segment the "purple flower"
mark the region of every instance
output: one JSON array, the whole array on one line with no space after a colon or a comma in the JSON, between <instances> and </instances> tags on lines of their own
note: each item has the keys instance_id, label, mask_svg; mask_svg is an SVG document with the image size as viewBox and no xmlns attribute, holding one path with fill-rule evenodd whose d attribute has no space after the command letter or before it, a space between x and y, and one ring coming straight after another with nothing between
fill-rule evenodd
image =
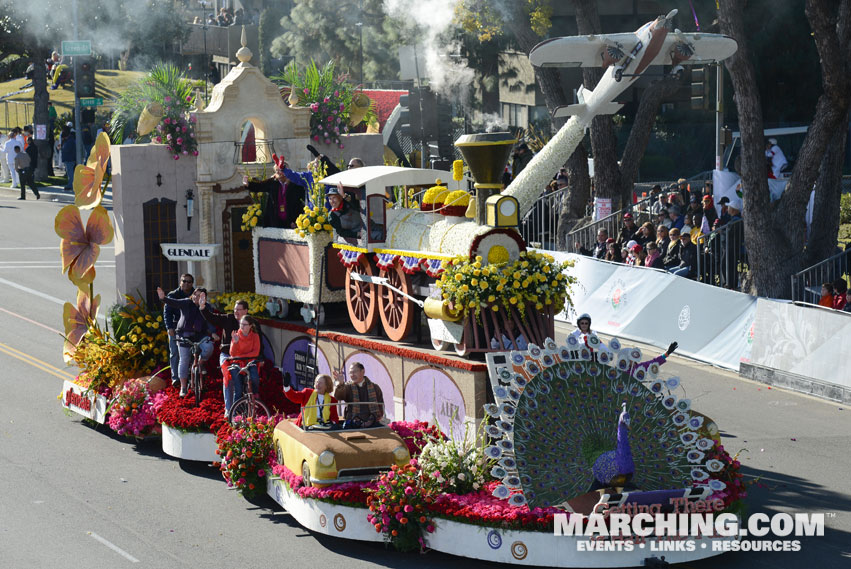
<instances>
[{"instance_id":1,"label":"purple flower","mask_svg":"<svg viewBox=\"0 0 851 569\"><path fill-rule=\"evenodd\" d=\"M308 88L304 88L303 91L304 94L309 94L309 90Z\"/></svg>"},{"instance_id":2,"label":"purple flower","mask_svg":"<svg viewBox=\"0 0 851 569\"><path fill-rule=\"evenodd\" d=\"M169 124L171 123L171 119L167 117L163 120L164 125L165 124Z\"/></svg>"},{"instance_id":3,"label":"purple flower","mask_svg":"<svg viewBox=\"0 0 851 569\"><path fill-rule=\"evenodd\" d=\"M345 107L344 103L340 103L339 108L340 111L342 111L346 108Z\"/></svg>"},{"instance_id":4,"label":"purple flower","mask_svg":"<svg viewBox=\"0 0 851 569\"><path fill-rule=\"evenodd\" d=\"M165 102L168 103L171 101L171 97L170 96L166 96L164 99Z\"/></svg>"},{"instance_id":5,"label":"purple flower","mask_svg":"<svg viewBox=\"0 0 851 569\"><path fill-rule=\"evenodd\" d=\"M336 90L334 92L334 97L339 97L339 92L340 91Z\"/></svg>"}]
</instances>

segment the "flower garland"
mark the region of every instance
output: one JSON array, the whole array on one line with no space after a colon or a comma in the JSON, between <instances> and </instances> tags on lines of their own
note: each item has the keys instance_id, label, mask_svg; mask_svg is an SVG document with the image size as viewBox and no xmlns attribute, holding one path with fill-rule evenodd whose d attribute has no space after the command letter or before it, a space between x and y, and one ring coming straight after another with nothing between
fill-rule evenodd
<instances>
[{"instance_id":1,"label":"flower garland","mask_svg":"<svg viewBox=\"0 0 851 569\"><path fill-rule=\"evenodd\" d=\"M266 304L270 298L261 294L250 292L232 292L230 293L222 293L213 295L209 298L209 302L214 303L223 311L227 313L232 312L236 301L241 300L248 302L248 315L261 316L266 314Z\"/></svg>"},{"instance_id":2,"label":"flower garland","mask_svg":"<svg viewBox=\"0 0 851 569\"><path fill-rule=\"evenodd\" d=\"M570 262L558 263L549 255L532 251L520 253L518 260L509 265L485 265L481 256L477 256L472 263L463 255L444 263L444 271L437 283L443 298L464 311L465 316L471 313L480 318L482 308L490 307L493 311L515 308L524 316L527 304L541 311L545 305L554 305L555 312L560 312L569 299L570 286L575 282L575 277L566 276L563 271L570 266Z\"/></svg>"},{"instance_id":3,"label":"flower garland","mask_svg":"<svg viewBox=\"0 0 851 569\"><path fill-rule=\"evenodd\" d=\"M258 225L263 216L263 206L261 202L261 198L259 193L248 192L251 198L253 203L249 206L243 214L241 220L241 225L240 229L243 231L249 231Z\"/></svg>"},{"instance_id":4,"label":"flower garland","mask_svg":"<svg viewBox=\"0 0 851 569\"><path fill-rule=\"evenodd\" d=\"M174 160L178 160L182 156L190 155L198 156L197 143L195 139L194 128L196 121L195 115L188 112L192 97L187 95L185 103L166 95L164 99L164 113L162 121L156 127L157 136L153 139L158 143L165 143L173 156Z\"/></svg>"},{"instance_id":5,"label":"flower garland","mask_svg":"<svg viewBox=\"0 0 851 569\"><path fill-rule=\"evenodd\" d=\"M178 429L197 432L204 431L217 432L226 421L224 414L224 403L222 393L222 379L212 378L208 375L205 381L205 388L202 394L201 404L197 407L193 397L179 397L179 391L175 387L169 386L162 390L164 396L156 399L152 405L159 422Z\"/></svg>"},{"instance_id":6,"label":"flower garland","mask_svg":"<svg viewBox=\"0 0 851 569\"><path fill-rule=\"evenodd\" d=\"M156 415L153 409L153 401L147 389L147 377L127 380L111 403L107 411L109 415L108 424L117 434L139 437L140 438L150 434L156 425Z\"/></svg>"},{"instance_id":7,"label":"flower garland","mask_svg":"<svg viewBox=\"0 0 851 569\"><path fill-rule=\"evenodd\" d=\"M280 478L297 494L302 498L311 499L354 507L366 508L368 495L366 491L377 488L377 483L373 481L367 482L353 482L331 485L326 487L304 486L303 477L294 473L284 465L278 464L276 459L273 455L268 462L273 475Z\"/></svg>"},{"instance_id":8,"label":"flower garland","mask_svg":"<svg viewBox=\"0 0 851 569\"><path fill-rule=\"evenodd\" d=\"M426 507L433 502L432 496L422 484L423 477L417 459L412 458L408 464L400 467L394 464L390 471L386 472L380 476L376 488L368 491L367 505L370 511L368 521L373 524L377 532L382 532L394 547L400 551L425 550L424 533L432 533L435 529L431 521L425 514Z\"/></svg>"},{"instance_id":9,"label":"flower garland","mask_svg":"<svg viewBox=\"0 0 851 569\"><path fill-rule=\"evenodd\" d=\"M265 491L266 468L273 453L273 440L272 436L275 426L282 418L277 415L272 417L259 417L255 419L236 419L233 424L225 423L217 432L217 440L218 448L216 452L223 459L219 464L220 470L229 487L233 487L246 497L252 497L259 491Z\"/></svg>"},{"instance_id":10,"label":"flower garland","mask_svg":"<svg viewBox=\"0 0 851 569\"><path fill-rule=\"evenodd\" d=\"M310 163L310 169L313 177L307 191L309 198L309 204L305 206L302 214L298 216L296 222L297 232L302 239L308 235L323 231L330 233L333 229L329 219L329 211L326 206L325 185L316 183L315 180L326 178L326 166L321 162L317 160Z\"/></svg>"}]
</instances>

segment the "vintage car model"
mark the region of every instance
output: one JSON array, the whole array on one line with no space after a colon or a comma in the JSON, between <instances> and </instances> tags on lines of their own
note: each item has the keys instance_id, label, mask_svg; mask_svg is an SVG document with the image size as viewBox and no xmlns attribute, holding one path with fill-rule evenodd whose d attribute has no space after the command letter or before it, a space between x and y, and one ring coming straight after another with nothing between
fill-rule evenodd
<instances>
[{"instance_id":1,"label":"vintage car model","mask_svg":"<svg viewBox=\"0 0 851 569\"><path fill-rule=\"evenodd\" d=\"M388 470L395 464L400 466L410 461L410 454L405 444L397 434L387 426L381 426L358 429L332 430L304 430L292 420L285 419L276 426L273 436L278 462L286 466L295 473L301 473L306 486L324 486L344 482L367 481L375 478L382 472Z\"/></svg>"}]
</instances>

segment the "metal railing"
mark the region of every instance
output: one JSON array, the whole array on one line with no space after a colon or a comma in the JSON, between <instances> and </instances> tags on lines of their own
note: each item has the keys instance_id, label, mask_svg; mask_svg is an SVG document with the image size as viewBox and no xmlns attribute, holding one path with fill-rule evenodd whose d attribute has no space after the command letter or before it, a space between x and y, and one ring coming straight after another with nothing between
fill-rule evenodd
<instances>
[{"instance_id":1,"label":"metal railing","mask_svg":"<svg viewBox=\"0 0 851 569\"><path fill-rule=\"evenodd\" d=\"M697 273L697 280L707 284L733 290L740 290L743 281L742 277L748 269L748 262L744 239L744 227L743 220L739 219L720 227L708 235L703 236L698 240Z\"/></svg>"},{"instance_id":2,"label":"metal railing","mask_svg":"<svg viewBox=\"0 0 851 569\"><path fill-rule=\"evenodd\" d=\"M0 127L4 132L16 126L22 127L32 122L34 107L32 102L16 101L0 101L3 105L3 110L0 116L4 120Z\"/></svg>"},{"instance_id":3,"label":"metal railing","mask_svg":"<svg viewBox=\"0 0 851 569\"><path fill-rule=\"evenodd\" d=\"M640 226L644 223L651 220L650 207L653 198L648 197L619 210L597 221L568 233L566 238L567 250L573 252L579 253L576 243L580 244L581 248L591 250L595 246L597 233L601 229L606 229L609 237L616 239L623 224L623 216L627 211L632 213L636 226Z\"/></svg>"},{"instance_id":4,"label":"metal railing","mask_svg":"<svg viewBox=\"0 0 851 569\"><path fill-rule=\"evenodd\" d=\"M821 296L821 284L826 283L832 283L839 278L849 274L849 260L851 260L851 250L846 250L832 256L791 276L792 300L797 301L818 304Z\"/></svg>"},{"instance_id":5,"label":"metal railing","mask_svg":"<svg viewBox=\"0 0 851 569\"><path fill-rule=\"evenodd\" d=\"M534 247L538 247L549 250L556 250L557 230L562 202L567 189L562 189L543 194L536 200L532 207L520 223L520 232L525 242Z\"/></svg>"}]
</instances>

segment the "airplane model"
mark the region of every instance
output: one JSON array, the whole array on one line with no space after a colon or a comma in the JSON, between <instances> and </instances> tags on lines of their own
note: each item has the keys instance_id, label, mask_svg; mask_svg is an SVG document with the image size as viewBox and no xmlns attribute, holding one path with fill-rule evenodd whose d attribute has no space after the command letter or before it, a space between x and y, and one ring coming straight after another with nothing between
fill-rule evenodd
<instances>
[{"instance_id":1,"label":"airplane model","mask_svg":"<svg viewBox=\"0 0 851 569\"><path fill-rule=\"evenodd\" d=\"M678 13L675 8L669 13L645 24L633 33L624 33L553 38L540 43L531 50L529 57L531 64L540 67L578 66L602 66L606 71L593 91L581 86L577 95L579 103L556 109L552 116L559 117L574 115L587 127L594 115L615 113L624 105L614 102L615 97L625 90L651 65L673 65L671 73L677 75L682 73L684 63L689 65L719 61L730 57L738 48L734 39L721 34L687 33L676 30L670 35L666 24Z\"/></svg>"}]
</instances>

